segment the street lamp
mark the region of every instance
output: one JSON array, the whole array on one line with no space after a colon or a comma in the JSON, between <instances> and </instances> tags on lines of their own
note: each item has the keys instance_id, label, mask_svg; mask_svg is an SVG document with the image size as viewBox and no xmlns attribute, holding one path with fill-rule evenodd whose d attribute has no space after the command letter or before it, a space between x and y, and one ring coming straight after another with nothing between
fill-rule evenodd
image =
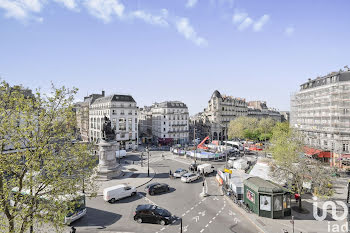
<instances>
[{"instance_id":1,"label":"street lamp","mask_svg":"<svg viewBox=\"0 0 350 233\"><path fill-rule=\"evenodd\" d=\"M141 153L141 167L143 167L143 150Z\"/></svg>"},{"instance_id":2,"label":"street lamp","mask_svg":"<svg viewBox=\"0 0 350 233\"><path fill-rule=\"evenodd\" d=\"M148 164L147 177L149 177L149 150L148 145L146 150L147 150L148 157L147 164Z\"/></svg>"}]
</instances>

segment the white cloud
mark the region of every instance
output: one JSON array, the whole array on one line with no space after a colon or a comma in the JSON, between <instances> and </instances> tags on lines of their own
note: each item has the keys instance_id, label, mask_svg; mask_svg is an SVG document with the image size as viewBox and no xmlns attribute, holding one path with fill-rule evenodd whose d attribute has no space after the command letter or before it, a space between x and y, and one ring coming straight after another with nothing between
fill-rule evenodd
<instances>
[{"instance_id":1,"label":"white cloud","mask_svg":"<svg viewBox=\"0 0 350 233\"><path fill-rule=\"evenodd\" d=\"M237 11L233 14L232 19L233 23L236 24L240 23L245 20L248 16L248 14L244 12L241 12Z\"/></svg>"},{"instance_id":2,"label":"white cloud","mask_svg":"<svg viewBox=\"0 0 350 233\"><path fill-rule=\"evenodd\" d=\"M270 17L268 14L266 14L262 16L259 20L255 22L253 26L253 30L257 32L262 30L262 27L269 21Z\"/></svg>"},{"instance_id":3,"label":"white cloud","mask_svg":"<svg viewBox=\"0 0 350 233\"><path fill-rule=\"evenodd\" d=\"M74 0L54 0L54 1L64 5L67 8L71 10L75 10L77 9L77 5L78 5L76 1Z\"/></svg>"},{"instance_id":4,"label":"white cloud","mask_svg":"<svg viewBox=\"0 0 350 233\"><path fill-rule=\"evenodd\" d=\"M125 9L124 5L117 0L87 0L85 4L87 8L90 13L91 14L96 17L103 20L106 23L110 22L113 16L115 15L120 18L124 18L124 9Z\"/></svg>"},{"instance_id":5,"label":"white cloud","mask_svg":"<svg viewBox=\"0 0 350 233\"><path fill-rule=\"evenodd\" d=\"M246 17L248 18L245 18L243 22L238 26L238 30L242 31L248 28L253 22L253 21L250 17Z\"/></svg>"},{"instance_id":6,"label":"white cloud","mask_svg":"<svg viewBox=\"0 0 350 233\"><path fill-rule=\"evenodd\" d=\"M191 41L197 45L198 46L206 47L208 44L207 40L201 37L199 37L194 29L190 24L189 20L186 18L181 18L176 21L176 27L179 33L181 34L187 39Z\"/></svg>"},{"instance_id":7,"label":"white cloud","mask_svg":"<svg viewBox=\"0 0 350 233\"><path fill-rule=\"evenodd\" d=\"M186 7L187 8L192 8L193 7L197 4L198 0L187 0Z\"/></svg>"},{"instance_id":8,"label":"white cloud","mask_svg":"<svg viewBox=\"0 0 350 233\"><path fill-rule=\"evenodd\" d=\"M5 12L5 17L18 19L19 20L25 20L31 17L36 18L31 14L35 13L39 13L42 9L44 3L43 0L12 0L14 1L6 0L0 0L0 8L4 9L6 13Z\"/></svg>"},{"instance_id":9,"label":"white cloud","mask_svg":"<svg viewBox=\"0 0 350 233\"><path fill-rule=\"evenodd\" d=\"M142 20L150 24L154 25L165 26L165 27L169 25L166 19L168 15L168 11L166 9L162 9L161 14L162 15L153 15L144 11L140 10L134 11L130 13L130 16L133 18L137 18Z\"/></svg>"},{"instance_id":10,"label":"white cloud","mask_svg":"<svg viewBox=\"0 0 350 233\"><path fill-rule=\"evenodd\" d=\"M286 28L284 32L286 34L284 35L291 36L294 34L295 30L296 29L292 26L290 26Z\"/></svg>"}]
</instances>

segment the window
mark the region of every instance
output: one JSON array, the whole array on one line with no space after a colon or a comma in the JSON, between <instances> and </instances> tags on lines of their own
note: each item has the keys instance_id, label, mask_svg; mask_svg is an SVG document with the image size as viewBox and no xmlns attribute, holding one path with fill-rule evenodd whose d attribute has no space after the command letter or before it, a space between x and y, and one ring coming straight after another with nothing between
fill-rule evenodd
<instances>
[{"instance_id":1,"label":"window","mask_svg":"<svg viewBox=\"0 0 350 233\"><path fill-rule=\"evenodd\" d=\"M349 148L349 145L347 144L343 144L343 152L348 152Z\"/></svg>"},{"instance_id":2,"label":"window","mask_svg":"<svg viewBox=\"0 0 350 233\"><path fill-rule=\"evenodd\" d=\"M167 123L163 122L164 125Z\"/></svg>"},{"instance_id":3,"label":"window","mask_svg":"<svg viewBox=\"0 0 350 233\"><path fill-rule=\"evenodd\" d=\"M129 131L132 131L132 118L129 118L128 121L128 127Z\"/></svg>"},{"instance_id":4,"label":"window","mask_svg":"<svg viewBox=\"0 0 350 233\"><path fill-rule=\"evenodd\" d=\"M120 131L125 130L126 130L126 122L125 118L120 118L119 121L119 130L122 130Z\"/></svg>"},{"instance_id":5,"label":"window","mask_svg":"<svg viewBox=\"0 0 350 233\"><path fill-rule=\"evenodd\" d=\"M165 135L163 135L163 138L165 138Z\"/></svg>"},{"instance_id":6,"label":"window","mask_svg":"<svg viewBox=\"0 0 350 233\"><path fill-rule=\"evenodd\" d=\"M163 128L163 132L164 131L167 129Z\"/></svg>"}]
</instances>

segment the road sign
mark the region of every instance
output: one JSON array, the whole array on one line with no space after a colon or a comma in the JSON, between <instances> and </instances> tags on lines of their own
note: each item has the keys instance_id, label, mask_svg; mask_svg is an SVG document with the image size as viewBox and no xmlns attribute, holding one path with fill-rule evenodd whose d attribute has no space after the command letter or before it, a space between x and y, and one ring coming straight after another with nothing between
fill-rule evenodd
<instances>
[{"instance_id":1,"label":"road sign","mask_svg":"<svg viewBox=\"0 0 350 233\"><path fill-rule=\"evenodd\" d=\"M232 170L226 169L223 170L225 171L223 172L232 174Z\"/></svg>"}]
</instances>

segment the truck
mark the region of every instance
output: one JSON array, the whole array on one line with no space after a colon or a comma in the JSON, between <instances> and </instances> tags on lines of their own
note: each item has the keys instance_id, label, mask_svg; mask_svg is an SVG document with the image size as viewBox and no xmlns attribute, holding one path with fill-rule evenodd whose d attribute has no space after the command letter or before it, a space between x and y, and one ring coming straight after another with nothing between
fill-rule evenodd
<instances>
[{"instance_id":1,"label":"truck","mask_svg":"<svg viewBox=\"0 0 350 233\"><path fill-rule=\"evenodd\" d=\"M214 166L211 165L211 164L205 163L207 164L202 164L197 166L197 170L200 174L204 174L205 175L213 172L214 170Z\"/></svg>"}]
</instances>

